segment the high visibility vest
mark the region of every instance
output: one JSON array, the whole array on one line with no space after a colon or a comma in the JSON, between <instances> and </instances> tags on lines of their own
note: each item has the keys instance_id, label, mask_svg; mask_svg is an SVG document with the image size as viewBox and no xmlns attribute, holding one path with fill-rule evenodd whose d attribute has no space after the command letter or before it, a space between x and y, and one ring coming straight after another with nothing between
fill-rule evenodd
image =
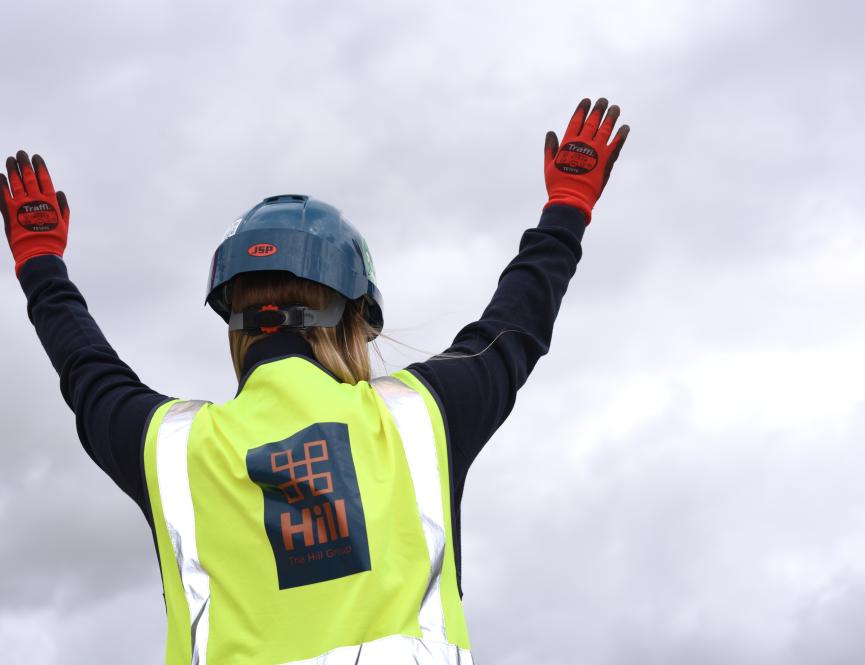
<instances>
[{"instance_id":1,"label":"high visibility vest","mask_svg":"<svg viewBox=\"0 0 865 665\"><path fill-rule=\"evenodd\" d=\"M235 398L223 404L173 400L155 410L145 435L144 464L165 593L168 625L166 664L221 665L472 664L466 625L457 586L452 532L449 468L444 423L436 400L419 379L407 371L356 385L341 383L306 358L290 356L256 366Z\"/></svg>"}]
</instances>

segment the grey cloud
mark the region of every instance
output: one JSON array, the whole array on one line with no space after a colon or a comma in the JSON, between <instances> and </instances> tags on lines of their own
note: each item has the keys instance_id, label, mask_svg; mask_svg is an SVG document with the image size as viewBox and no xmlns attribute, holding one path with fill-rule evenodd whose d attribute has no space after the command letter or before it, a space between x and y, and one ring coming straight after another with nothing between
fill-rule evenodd
<instances>
[{"instance_id":1,"label":"grey cloud","mask_svg":"<svg viewBox=\"0 0 865 665\"><path fill-rule=\"evenodd\" d=\"M861 7L846 2L688 3L606 5L466 3L433 4L267 3L253 6L204 3L20 3L3 15L0 138L8 154L20 147L42 152L73 208L67 264L109 340L144 381L166 394L224 400L235 393L223 326L201 303L211 249L234 217L266 194L305 191L338 204L366 234L375 253L394 337L434 353L481 310L525 228L534 224L544 197L541 149L545 130L562 132L578 97L607 94L634 129L586 235L585 255L563 307L550 357L540 362L511 417L472 469L463 506L466 604L478 660L497 663L560 662L564 652L585 663L851 663L861 660L861 537L858 442L865 431L853 375L864 366L855 346L865 327L860 314L862 189ZM15 663L104 662L123 649L132 662L153 662L162 652L164 616L150 534L138 511L83 454L52 370L30 328L7 253L8 274L1 278L4 438L0 451L0 600L0 641ZM815 397L814 381L841 406L835 416L816 410L807 427L773 427L743 408L718 424L702 422L720 357L740 359L774 353L806 369L824 352L828 370L793 376ZM425 353L383 342L386 360L395 369ZM540 553L513 524L536 526L548 539ZM33 635L53 635L37 660L25 646ZM783 387L770 376L741 376L741 383ZM851 349L846 372L838 353Z\"/></svg>"}]
</instances>

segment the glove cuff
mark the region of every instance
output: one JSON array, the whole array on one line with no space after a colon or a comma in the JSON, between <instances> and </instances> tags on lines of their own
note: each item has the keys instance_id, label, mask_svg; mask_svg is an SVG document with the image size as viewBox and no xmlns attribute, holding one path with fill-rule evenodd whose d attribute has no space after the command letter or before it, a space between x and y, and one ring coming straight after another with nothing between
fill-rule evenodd
<instances>
[{"instance_id":1,"label":"glove cuff","mask_svg":"<svg viewBox=\"0 0 865 665\"><path fill-rule=\"evenodd\" d=\"M563 205L575 208L581 211L585 217L587 226L591 222L592 212L592 206L585 201L584 200L571 197L554 197L556 196L550 198L548 202L544 205L543 210L545 210L551 206L556 205Z\"/></svg>"},{"instance_id":2,"label":"glove cuff","mask_svg":"<svg viewBox=\"0 0 865 665\"><path fill-rule=\"evenodd\" d=\"M39 251L17 259L15 265L15 270L16 278L20 278L20 272L26 262L31 259L39 256L54 255L62 258L62 252L43 251Z\"/></svg>"}]
</instances>

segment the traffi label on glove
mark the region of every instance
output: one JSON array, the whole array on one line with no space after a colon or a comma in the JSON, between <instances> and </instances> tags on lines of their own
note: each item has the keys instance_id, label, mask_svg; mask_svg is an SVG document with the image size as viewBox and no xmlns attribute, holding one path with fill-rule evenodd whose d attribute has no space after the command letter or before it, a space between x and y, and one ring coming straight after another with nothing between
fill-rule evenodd
<instances>
[{"instance_id":1,"label":"traffi label on glove","mask_svg":"<svg viewBox=\"0 0 865 665\"><path fill-rule=\"evenodd\" d=\"M579 142L572 142L561 146L557 155L555 163L558 169L565 172L575 174L581 174L586 173L594 169L598 162L598 153L592 147L585 143Z\"/></svg>"},{"instance_id":2,"label":"traffi label on glove","mask_svg":"<svg viewBox=\"0 0 865 665\"><path fill-rule=\"evenodd\" d=\"M36 201L22 204L18 210L17 217L18 223L24 228L30 231L40 232L49 231L55 228L59 222L59 217L57 212L51 204L43 201Z\"/></svg>"}]
</instances>

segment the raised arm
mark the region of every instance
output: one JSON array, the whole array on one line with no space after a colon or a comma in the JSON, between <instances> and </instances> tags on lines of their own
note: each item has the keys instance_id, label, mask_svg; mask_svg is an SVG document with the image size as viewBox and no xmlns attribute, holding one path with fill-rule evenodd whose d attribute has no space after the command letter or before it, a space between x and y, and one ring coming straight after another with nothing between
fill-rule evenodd
<instances>
[{"instance_id":1,"label":"raised arm","mask_svg":"<svg viewBox=\"0 0 865 665\"><path fill-rule=\"evenodd\" d=\"M8 179L0 172L0 201L6 234L15 262L15 270L27 299L28 315L59 377L62 396L75 414L79 437L86 451L111 478L147 512L141 464L141 437L151 410L169 398L149 389L125 363L120 360L89 313L83 296L69 279L62 256L66 246L70 211L65 195L55 191L44 160L35 154L32 163L25 152L19 151L16 157L9 157L6 163Z\"/></svg>"},{"instance_id":2,"label":"raised arm","mask_svg":"<svg viewBox=\"0 0 865 665\"><path fill-rule=\"evenodd\" d=\"M582 99L572 117L560 146L555 132L547 133L544 152L545 178L549 199L544 208L538 226L524 232L517 255L504 270L492 299L480 319L464 326L445 353L470 357L436 357L409 367L428 383L438 395L448 423L455 489L459 498L468 467L481 449L510 413L518 390L524 383L540 357L548 351L554 322L567 287L581 256L581 238L590 220L593 207L602 192L629 131L628 126L622 126L611 142L610 138L620 110L599 98L592 111L590 99Z\"/></svg>"}]
</instances>

